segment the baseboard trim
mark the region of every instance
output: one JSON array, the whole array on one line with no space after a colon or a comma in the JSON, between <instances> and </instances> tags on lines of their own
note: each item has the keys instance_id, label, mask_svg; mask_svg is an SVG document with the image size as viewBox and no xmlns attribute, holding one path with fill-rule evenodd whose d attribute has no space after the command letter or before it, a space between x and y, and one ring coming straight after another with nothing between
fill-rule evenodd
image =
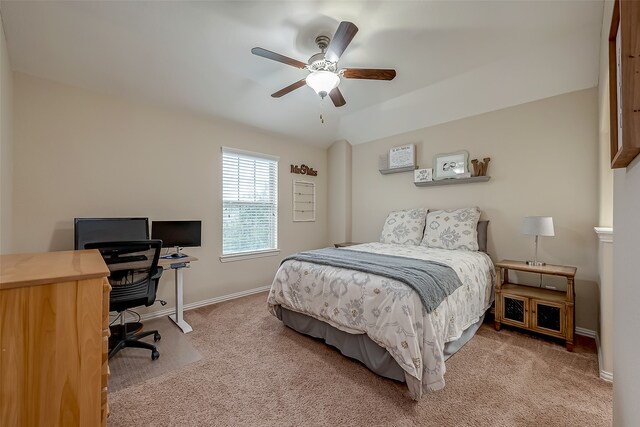
<instances>
[{"instance_id":1,"label":"baseboard trim","mask_svg":"<svg viewBox=\"0 0 640 427\"><path fill-rule=\"evenodd\" d=\"M190 310L239 298L267 291L272 287L270 285L238 292L191 303L184 305L184 311ZM148 313L141 315L141 320L143 321L170 315L175 313L175 307L171 307Z\"/></svg>"},{"instance_id":2,"label":"baseboard trim","mask_svg":"<svg viewBox=\"0 0 640 427\"><path fill-rule=\"evenodd\" d=\"M598 354L599 370L599 376L603 381L613 382L613 374L602 369L602 352L600 343L599 334L595 331L579 327L575 327L575 334L595 339Z\"/></svg>"},{"instance_id":3,"label":"baseboard trim","mask_svg":"<svg viewBox=\"0 0 640 427\"><path fill-rule=\"evenodd\" d=\"M613 374L603 370L600 370L599 373L600 374L599 376L602 380L613 383Z\"/></svg>"},{"instance_id":4,"label":"baseboard trim","mask_svg":"<svg viewBox=\"0 0 640 427\"><path fill-rule=\"evenodd\" d=\"M599 375L600 379L601 379L608 382L613 382L613 374L602 369L602 352L600 343L599 334L596 333L595 339L598 352L599 371Z\"/></svg>"},{"instance_id":5,"label":"baseboard trim","mask_svg":"<svg viewBox=\"0 0 640 427\"><path fill-rule=\"evenodd\" d=\"M580 327L575 327L575 332L576 334L594 339L597 339L597 335L596 331Z\"/></svg>"}]
</instances>

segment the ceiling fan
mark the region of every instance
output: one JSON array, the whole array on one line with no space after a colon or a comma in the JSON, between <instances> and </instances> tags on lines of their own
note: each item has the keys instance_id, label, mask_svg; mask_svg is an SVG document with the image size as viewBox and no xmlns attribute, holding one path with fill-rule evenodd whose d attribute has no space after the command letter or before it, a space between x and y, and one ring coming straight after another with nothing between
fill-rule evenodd
<instances>
[{"instance_id":1,"label":"ceiling fan","mask_svg":"<svg viewBox=\"0 0 640 427\"><path fill-rule=\"evenodd\" d=\"M324 35L319 36L314 40L322 52L312 55L306 64L302 62L262 48L256 47L251 50L253 54L298 68L309 71L309 75L305 78L294 83L272 94L272 97L278 98L291 92L305 85L309 86L322 98L328 95L336 107L344 106L346 102L338 87L341 78L383 80L392 80L396 75L396 71L392 69L372 69L350 68L338 69L338 61L359 29L352 22L342 21L332 39Z\"/></svg>"}]
</instances>

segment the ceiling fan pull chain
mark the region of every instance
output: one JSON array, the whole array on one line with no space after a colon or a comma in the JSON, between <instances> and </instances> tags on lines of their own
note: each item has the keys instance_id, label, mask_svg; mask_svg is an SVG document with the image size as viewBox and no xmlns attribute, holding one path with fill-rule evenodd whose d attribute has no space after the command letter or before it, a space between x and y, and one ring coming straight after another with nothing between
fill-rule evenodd
<instances>
[{"instance_id":1,"label":"ceiling fan pull chain","mask_svg":"<svg viewBox=\"0 0 640 427\"><path fill-rule=\"evenodd\" d=\"M324 98L323 97L320 101L319 106L320 114L319 116L321 124L324 124L325 122L324 116L325 108L325 104L326 102Z\"/></svg>"}]
</instances>

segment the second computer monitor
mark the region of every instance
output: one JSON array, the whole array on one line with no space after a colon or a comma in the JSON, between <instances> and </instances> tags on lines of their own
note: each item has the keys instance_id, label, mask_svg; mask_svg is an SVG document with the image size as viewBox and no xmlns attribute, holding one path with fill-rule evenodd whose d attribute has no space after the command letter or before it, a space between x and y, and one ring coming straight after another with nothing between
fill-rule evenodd
<instances>
[{"instance_id":1,"label":"second computer monitor","mask_svg":"<svg viewBox=\"0 0 640 427\"><path fill-rule=\"evenodd\" d=\"M149 233L148 218L75 218L74 223L75 250L83 250L86 243L144 240L149 239Z\"/></svg>"},{"instance_id":2,"label":"second computer monitor","mask_svg":"<svg viewBox=\"0 0 640 427\"><path fill-rule=\"evenodd\" d=\"M152 221L152 239L159 239L163 241L163 247L167 248L174 247L180 248L183 247L197 247L201 246L201 221Z\"/></svg>"}]
</instances>

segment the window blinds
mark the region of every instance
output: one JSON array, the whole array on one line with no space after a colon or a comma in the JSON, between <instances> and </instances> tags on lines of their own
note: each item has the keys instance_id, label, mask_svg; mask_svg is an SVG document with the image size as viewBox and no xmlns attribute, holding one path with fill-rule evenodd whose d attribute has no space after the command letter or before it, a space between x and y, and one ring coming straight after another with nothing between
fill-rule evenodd
<instances>
[{"instance_id":1,"label":"window blinds","mask_svg":"<svg viewBox=\"0 0 640 427\"><path fill-rule=\"evenodd\" d=\"M277 249L277 158L269 156L223 148L223 163L222 167L223 187L223 255Z\"/></svg>"}]
</instances>

